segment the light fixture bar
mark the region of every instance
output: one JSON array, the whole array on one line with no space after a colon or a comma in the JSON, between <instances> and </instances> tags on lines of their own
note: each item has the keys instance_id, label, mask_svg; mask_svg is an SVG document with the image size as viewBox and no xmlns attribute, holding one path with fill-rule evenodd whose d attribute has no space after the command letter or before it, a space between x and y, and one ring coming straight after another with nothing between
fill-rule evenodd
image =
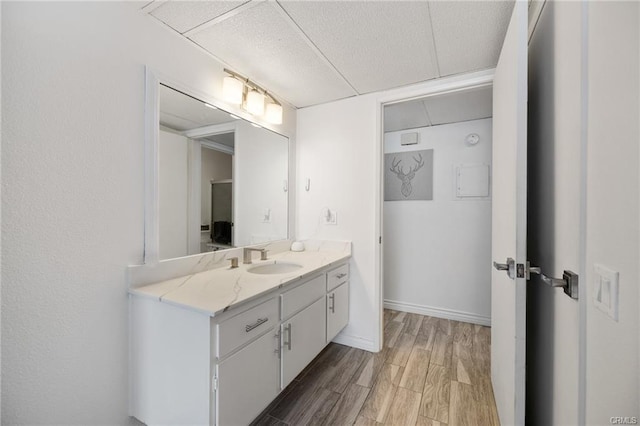
<instances>
[{"instance_id":1,"label":"light fixture bar","mask_svg":"<svg viewBox=\"0 0 640 426\"><path fill-rule=\"evenodd\" d=\"M228 87L232 89L228 92L229 94L226 98L233 103L239 105L244 109L253 115L260 116L264 115L266 120L274 124L282 124L282 115L283 109L281 103L265 89L248 78L234 71L224 68L224 72L230 76L224 78L225 82L223 86L223 90ZM238 84L242 84L242 88L232 87ZM265 101L267 97L269 100L265 107ZM234 98L231 93L235 94Z\"/></svg>"}]
</instances>

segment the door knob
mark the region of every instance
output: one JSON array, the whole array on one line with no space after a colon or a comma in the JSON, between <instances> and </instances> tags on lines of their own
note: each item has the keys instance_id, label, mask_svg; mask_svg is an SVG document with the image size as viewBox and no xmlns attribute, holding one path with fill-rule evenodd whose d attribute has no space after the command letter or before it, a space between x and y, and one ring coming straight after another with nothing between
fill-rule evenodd
<instances>
[{"instance_id":1,"label":"door knob","mask_svg":"<svg viewBox=\"0 0 640 426\"><path fill-rule=\"evenodd\" d=\"M514 279L515 279L516 275L515 266L515 260L511 258L507 258L507 259L506 263L499 263L495 261L493 262L493 266L499 271L507 271L509 278Z\"/></svg>"},{"instance_id":2,"label":"door knob","mask_svg":"<svg viewBox=\"0 0 640 426\"><path fill-rule=\"evenodd\" d=\"M555 278L545 275L542 271L540 267L530 267L529 265L527 280L530 274L537 274L541 277L542 282L552 287L558 287L563 288L565 294L573 299L577 300L579 295L579 276L573 272L566 269L563 273L563 278Z\"/></svg>"}]
</instances>

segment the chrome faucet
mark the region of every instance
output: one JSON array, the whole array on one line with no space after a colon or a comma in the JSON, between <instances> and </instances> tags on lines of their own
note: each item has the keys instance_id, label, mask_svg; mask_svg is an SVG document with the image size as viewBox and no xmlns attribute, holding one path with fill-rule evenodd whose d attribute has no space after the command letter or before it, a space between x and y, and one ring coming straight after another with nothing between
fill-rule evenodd
<instances>
[{"instance_id":1,"label":"chrome faucet","mask_svg":"<svg viewBox=\"0 0 640 426\"><path fill-rule=\"evenodd\" d=\"M243 250L243 264L250 264L252 263L251 252L253 251L257 251L261 253L260 261L261 260L267 260L267 250L263 248L257 248L245 247Z\"/></svg>"}]
</instances>

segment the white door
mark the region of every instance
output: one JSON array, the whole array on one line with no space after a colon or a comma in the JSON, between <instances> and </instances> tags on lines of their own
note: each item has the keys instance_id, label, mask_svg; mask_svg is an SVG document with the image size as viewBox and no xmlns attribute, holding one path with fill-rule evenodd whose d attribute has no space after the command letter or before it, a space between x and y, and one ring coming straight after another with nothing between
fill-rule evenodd
<instances>
[{"instance_id":1,"label":"white door","mask_svg":"<svg viewBox=\"0 0 640 426\"><path fill-rule=\"evenodd\" d=\"M491 359L492 381L500 422L504 425L523 425L525 414L525 349L526 317L526 278L517 278L516 264L526 265L527 119L527 1L517 0L495 72L493 91L493 157L492 258L495 263L506 264L509 257L516 260L509 263L509 271L498 271L497 266L492 271L492 330Z\"/></svg>"}]
</instances>

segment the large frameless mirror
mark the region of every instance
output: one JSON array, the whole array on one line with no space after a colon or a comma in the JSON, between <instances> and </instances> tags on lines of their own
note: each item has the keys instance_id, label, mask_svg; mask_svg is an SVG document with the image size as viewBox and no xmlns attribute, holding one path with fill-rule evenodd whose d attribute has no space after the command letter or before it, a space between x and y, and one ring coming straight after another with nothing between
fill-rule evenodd
<instances>
[{"instance_id":1,"label":"large frameless mirror","mask_svg":"<svg viewBox=\"0 0 640 426\"><path fill-rule=\"evenodd\" d=\"M147 230L151 229L154 238L145 237L145 263L213 251L284 239L288 237L288 162L289 142L288 138L242 119L203 101L192 95L162 82L157 82L157 128L151 131L156 134L155 154L157 165L155 184L147 188L157 194L151 205L155 205L156 215L147 215ZM153 247L157 240L157 252Z\"/></svg>"}]
</instances>

